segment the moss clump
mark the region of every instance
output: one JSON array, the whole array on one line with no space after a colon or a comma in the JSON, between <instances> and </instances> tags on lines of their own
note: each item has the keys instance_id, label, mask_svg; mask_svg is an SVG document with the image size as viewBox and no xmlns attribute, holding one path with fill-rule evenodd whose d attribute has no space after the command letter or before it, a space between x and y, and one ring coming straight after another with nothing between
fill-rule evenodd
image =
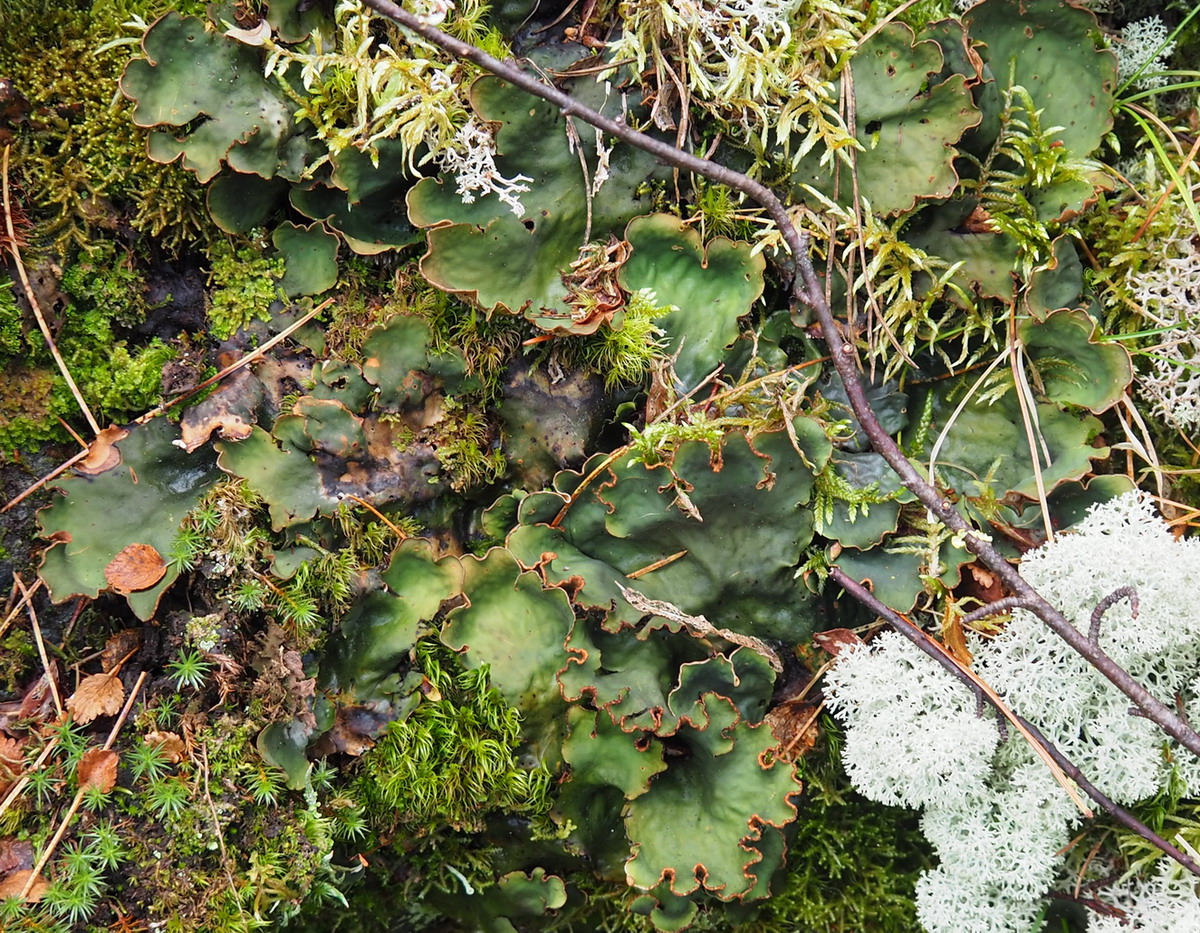
<instances>
[{"instance_id":1,"label":"moss clump","mask_svg":"<svg viewBox=\"0 0 1200 933\"><path fill-rule=\"evenodd\" d=\"M0 71L29 104L28 112L14 122L13 175L19 185L18 198L33 221L30 243L64 255L73 245L89 249L97 235L127 222L136 230L154 238L157 245L174 251L190 241L207 239L213 228L205 210L202 187L179 166L158 166L147 157L144 132L134 126L117 84L129 52L123 45L103 47L131 34L124 24L138 16L149 22L171 5L161 0L81 0L60 4L26 3L6 4L2 22L6 40L0 44Z\"/></svg>"},{"instance_id":2,"label":"moss clump","mask_svg":"<svg viewBox=\"0 0 1200 933\"><path fill-rule=\"evenodd\" d=\"M799 814L788 856L788 872L773 889L777 892L764 906L755 927L759 933L780 933L797 930L818 930L841 933L870 929L874 933L919 933L921 928L917 920L914 899L917 877L931 862L930 847L920 832L918 813L902 808L888 807L866 800L853 791L841 766L839 734L831 718L823 717L826 741L801 761L806 793L798 801Z\"/></svg>"},{"instance_id":3,"label":"moss clump","mask_svg":"<svg viewBox=\"0 0 1200 933\"><path fill-rule=\"evenodd\" d=\"M374 829L388 836L403 828L406 839L448 829L478 831L489 813L520 814L530 819L543 821L550 808L550 773L541 766L532 770L520 764L520 717L489 684L486 668L464 671L453 653L436 642L421 642L416 649L417 662L429 686L425 698L409 717L389 723L385 735L362 760L362 772L352 787Z\"/></svg>"},{"instance_id":4,"label":"moss clump","mask_svg":"<svg viewBox=\"0 0 1200 933\"><path fill-rule=\"evenodd\" d=\"M6 366L6 377L0 381L0 455L6 455L22 449L31 449L48 440L62 440L65 435L56 418L70 412L70 405L54 394L56 376L53 370L43 367L14 364L10 361Z\"/></svg>"},{"instance_id":5,"label":"moss clump","mask_svg":"<svg viewBox=\"0 0 1200 933\"><path fill-rule=\"evenodd\" d=\"M282 296L278 284L284 273L285 261L281 258L263 254L269 248L263 243L252 243L236 246L225 239L215 241L209 251L211 262L210 281L213 286L208 313L212 336L224 340L256 320L266 321L270 319L270 306Z\"/></svg>"}]
</instances>

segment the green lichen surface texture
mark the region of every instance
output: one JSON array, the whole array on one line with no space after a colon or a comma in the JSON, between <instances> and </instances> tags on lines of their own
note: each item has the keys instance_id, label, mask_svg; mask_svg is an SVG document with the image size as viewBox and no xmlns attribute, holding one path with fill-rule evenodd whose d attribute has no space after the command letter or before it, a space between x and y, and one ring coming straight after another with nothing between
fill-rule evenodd
<instances>
[{"instance_id":1,"label":"green lichen surface texture","mask_svg":"<svg viewBox=\"0 0 1200 933\"><path fill-rule=\"evenodd\" d=\"M1200 723L1200 628L1187 601L1200 583L1200 170L1196 143L1200 10L1185 0L885 0L404 0L404 10L650 137L767 185L800 231L879 426L972 529L960 534L938 521L888 465L831 362L816 315L793 295L797 264L773 215L738 190L638 149L352 0L12 0L0 12L0 931L230 933L264 930L442 933L1103 933L1200 929L1200 882L1102 807L1086 815L1018 731L836 583L835 569L912 622L927 646L1035 724L1107 795L1188 853L1200 848L1198 763L1020 605L975 612L1011 594L970 548L982 538L1160 701Z\"/></svg>"}]
</instances>

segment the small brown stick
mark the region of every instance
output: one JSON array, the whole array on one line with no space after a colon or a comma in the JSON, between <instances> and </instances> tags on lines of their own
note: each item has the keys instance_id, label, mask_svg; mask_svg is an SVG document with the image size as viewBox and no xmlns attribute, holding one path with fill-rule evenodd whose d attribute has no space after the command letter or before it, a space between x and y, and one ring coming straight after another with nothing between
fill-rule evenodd
<instances>
[{"instance_id":1,"label":"small brown stick","mask_svg":"<svg viewBox=\"0 0 1200 933\"><path fill-rule=\"evenodd\" d=\"M146 671L142 671L135 683L103 747L104 750L109 750L114 742L128 715L148 675ZM122 662L132 656L132 651Z\"/></svg>"},{"instance_id":2,"label":"small brown stick","mask_svg":"<svg viewBox=\"0 0 1200 933\"><path fill-rule=\"evenodd\" d=\"M627 579L634 580L671 564L687 555L688 549L683 550L663 558L637 570L631 572L625 575Z\"/></svg>"},{"instance_id":3,"label":"small brown stick","mask_svg":"<svg viewBox=\"0 0 1200 933\"><path fill-rule=\"evenodd\" d=\"M392 522L375 507L365 500L356 495L349 494L348 498L352 499L371 512L391 530L394 532L401 542L412 536L406 533Z\"/></svg>"},{"instance_id":4,"label":"small brown stick","mask_svg":"<svg viewBox=\"0 0 1200 933\"><path fill-rule=\"evenodd\" d=\"M778 654L760 639L716 627L703 616L693 616L685 613L676 606L668 602L650 599L640 592L626 587L618 582L617 586L628 603L635 609L645 614L658 616L669 621L681 624L691 635L704 638L715 636L750 650L764 658L777 673L782 672L783 666Z\"/></svg>"},{"instance_id":5,"label":"small brown stick","mask_svg":"<svg viewBox=\"0 0 1200 933\"><path fill-rule=\"evenodd\" d=\"M1130 244L1136 243L1142 236L1148 228L1152 220L1164 205L1176 187L1175 179L1171 179L1165 190L1147 214L1143 222L1130 240ZM1177 171L1178 177L1182 179L1183 175L1189 170L1200 149L1200 136L1198 136Z\"/></svg>"},{"instance_id":6,"label":"small brown stick","mask_svg":"<svg viewBox=\"0 0 1200 933\"><path fill-rule=\"evenodd\" d=\"M47 654L38 619L32 603L33 591L25 585L19 574L14 571L13 578L25 598L25 607L30 617L35 640L58 716L61 720L63 713L63 707L56 682L50 667L50 662Z\"/></svg>"},{"instance_id":7,"label":"small brown stick","mask_svg":"<svg viewBox=\"0 0 1200 933\"><path fill-rule=\"evenodd\" d=\"M88 787L84 786L79 788L68 810L54 835L42 853L30 874L20 895L22 899L27 898L42 870L53 854L66 832L74 816L77 812L87 791Z\"/></svg>"},{"instance_id":8,"label":"small brown stick","mask_svg":"<svg viewBox=\"0 0 1200 933\"><path fill-rule=\"evenodd\" d=\"M88 455L88 451L84 450L78 453L46 475L32 484L11 500L0 509L0 513L5 512L18 504L30 495L55 478Z\"/></svg>"},{"instance_id":9,"label":"small brown stick","mask_svg":"<svg viewBox=\"0 0 1200 933\"><path fill-rule=\"evenodd\" d=\"M1136 590L1133 586L1127 585L1116 589L1100 601L1091 614L1088 637L1094 643L1098 641L1102 619L1107 610L1123 598L1128 598L1130 605L1130 611L1132 618L1137 619L1140 607L1139 599Z\"/></svg>"},{"instance_id":10,"label":"small brown stick","mask_svg":"<svg viewBox=\"0 0 1200 933\"><path fill-rule=\"evenodd\" d=\"M282 331L232 364L224 368L189 391L147 412L135 420L133 424L143 424L172 408L257 359L291 335L302 326L310 321L334 302L330 297Z\"/></svg>"},{"instance_id":11,"label":"small brown stick","mask_svg":"<svg viewBox=\"0 0 1200 933\"><path fill-rule=\"evenodd\" d=\"M1022 597L1004 597L962 616L961 624L967 626L990 616L1008 612L1015 608L1028 608L1027 601Z\"/></svg>"},{"instance_id":12,"label":"small brown stick","mask_svg":"<svg viewBox=\"0 0 1200 933\"><path fill-rule=\"evenodd\" d=\"M783 750L782 754L786 756L791 753L794 748L804 736L807 732L808 728L813 724L818 716L825 708L825 702L821 701L791 739L788 744Z\"/></svg>"},{"instance_id":13,"label":"small brown stick","mask_svg":"<svg viewBox=\"0 0 1200 933\"><path fill-rule=\"evenodd\" d=\"M21 597L13 607L0 625L0 635L4 634L10 624L17 615L27 604L32 596L36 594L43 584L43 580L39 577L32 586L27 589L17 587L17 585L14 580L14 591L21 591Z\"/></svg>"},{"instance_id":14,"label":"small brown stick","mask_svg":"<svg viewBox=\"0 0 1200 933\"><path fill-rule=\"evenodd\" d=\"M13 222L10 202L9 167L10 146L6 145L4 150L2 164L2 179L3 203L8 241L8 249L12 256L21 283L47 345L71 392L93 432L98 435L101 429L83 398L56 345L31 285L20 254Z\"/></svg>"},{"instance_id":15,"label":"small brown stick","mask_svg":"<svg viewBox=\"0 0 1200 933\"><path fill-rule=\"evenodd\" d=\"M2 816L21 794L29 781L31 775L37 772L44 764L60 740L55 735L42 750L35 762L26 770L9 791L0 805L0 816Z\"/></svg>"}]
</instances>

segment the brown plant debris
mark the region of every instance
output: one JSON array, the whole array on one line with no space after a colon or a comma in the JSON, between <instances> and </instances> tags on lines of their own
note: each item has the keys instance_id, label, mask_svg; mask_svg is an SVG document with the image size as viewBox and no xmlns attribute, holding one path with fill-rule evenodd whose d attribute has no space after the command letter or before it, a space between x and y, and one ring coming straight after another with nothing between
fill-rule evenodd
<instances>
[{"instance_id":1,"label":"brown plant debris","mask_svg":"<svg viewBox=\"0 0 1200 933\"><path fill-rule=\"evenodd\" d=\"M83 679L73 695L67 699L66 704L76 722L82 724L87 724L101 716L115 715L121 708L126 693L120 678L112 674L94 674Z\"/></svg>"}]
</instances>

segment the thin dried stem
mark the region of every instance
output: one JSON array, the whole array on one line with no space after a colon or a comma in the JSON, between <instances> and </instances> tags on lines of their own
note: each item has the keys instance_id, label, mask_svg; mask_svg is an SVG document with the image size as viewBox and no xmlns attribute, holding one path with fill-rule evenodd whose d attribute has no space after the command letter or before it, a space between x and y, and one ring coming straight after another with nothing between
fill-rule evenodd
<instances>
[{"instance_id":1,"label":"thin dried stem","mask_svg":"<svg viewBox=\"0 0 1200 933\"><path fill-rule=\"evenodd\" d=\"M5 145L1 169L2 181L3 203L9 250L28 301L49 349L71 392L93 432L98 435L101 429L82 396L57 347L30 282L21 257L13 222L10 199L9 173L8 169L11 146Z\"/></svg>"},{"instance_id":2,"label":"thin dried stem","mask_svg":"<svg viewBox=\"0 0 1200 933\"><path fill-rule=\"evenodd\" d=\"M37 615L32 602L32 590L26 586L18 573L14 572L13 577L14 581L25 598L25 607L30 618L37 648L58 717L62 719L64 711L55 677L50 665Z\"/></svg>"},{"instance_id":3,"label":"thin dried stem","mask_svg":"<svg viewBox=\"0 0 1200 933\"><path fill-rule=\"evenodd\" d=\"M84 450L78 453L32 484L7 503L0 510L0 514L12 508L43 486L51 481L88 455L88 451Z\"/></svg>"}]
</instances>

